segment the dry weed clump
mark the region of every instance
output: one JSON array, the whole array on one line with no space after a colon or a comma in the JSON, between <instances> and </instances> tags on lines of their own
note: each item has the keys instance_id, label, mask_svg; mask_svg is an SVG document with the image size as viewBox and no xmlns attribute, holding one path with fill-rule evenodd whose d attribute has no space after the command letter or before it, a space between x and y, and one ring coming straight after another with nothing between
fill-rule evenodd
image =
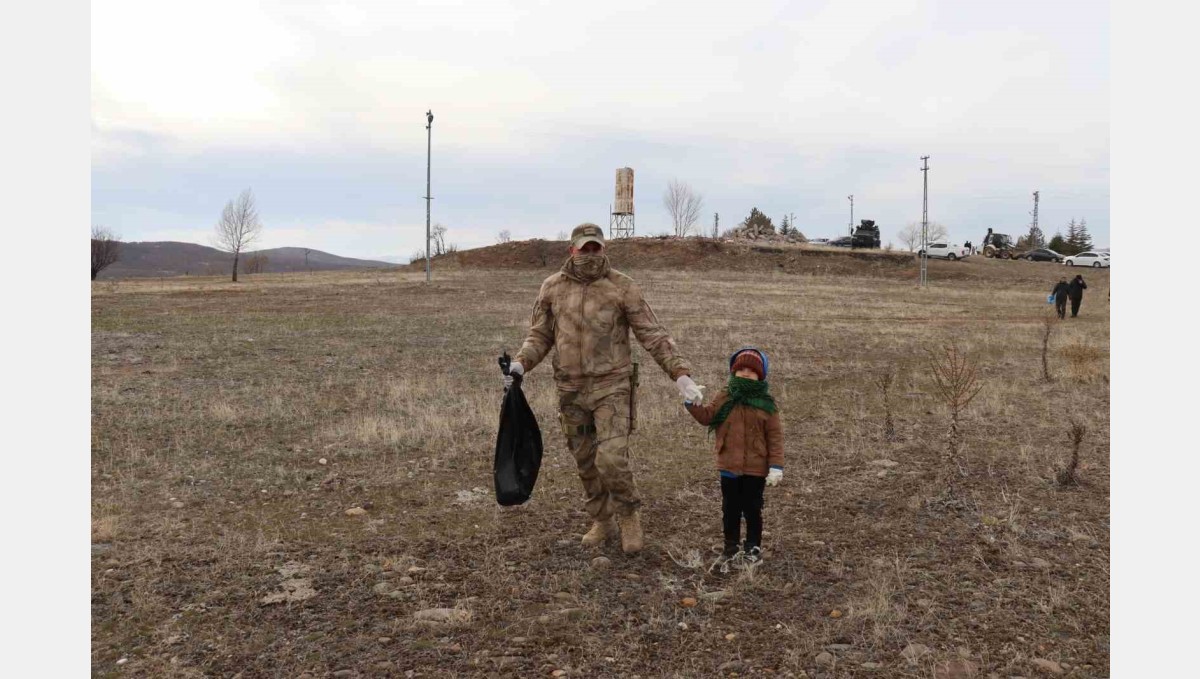
<instances>
[{"instance_id":1,"label":"dry weed clump","mask_svg":"<svg viewBox=\"0 0 1200 679\"><path fill-rule=\"evenodd\" d=\"M1105 367L1105 352L1092 344L1089 340L1078 338L1060 348L1058 352L1066 361L1073 381L1081 381L1090 382L1094 380L1100 375L1106 374Z\"/></svg>"}]
</instances>

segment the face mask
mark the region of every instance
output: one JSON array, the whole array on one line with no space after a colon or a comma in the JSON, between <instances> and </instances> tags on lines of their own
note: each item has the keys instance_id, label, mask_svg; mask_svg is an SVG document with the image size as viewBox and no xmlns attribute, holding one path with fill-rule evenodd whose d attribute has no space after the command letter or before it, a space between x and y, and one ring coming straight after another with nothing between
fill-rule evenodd
<instances>
[{"instance_id":1,"label":"face mask","mask_svg":"<svg viewBox=\"0 0 1200 679\"><path fill-rule=\"evenodd\" d=\"M604 255L596 254L587 254L579 253L572 256L572 261L575 268L581 275L588 277L598 276L603 269L606 258Z\"/></svg>"}]
</instances>

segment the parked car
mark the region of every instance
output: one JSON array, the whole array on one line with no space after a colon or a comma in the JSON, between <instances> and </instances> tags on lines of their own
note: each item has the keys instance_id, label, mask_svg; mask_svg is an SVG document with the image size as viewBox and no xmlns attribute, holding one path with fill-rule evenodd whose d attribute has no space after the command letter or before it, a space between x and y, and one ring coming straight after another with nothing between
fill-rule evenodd
<instances>
[{"instance_id":1,"label":"parked car","mask_svg":"<svg viewBox=\"0 0 1200 679\"><path fill-rule=\"evenodd\" d=\"M1048 248L1038 248L1021 254L1016 259L1024 259L1030 261L1040 261L1063 262L1064 256Z\"/></svg>"},{"instance_id":2,"label":"parked car","mask_svg":"<svg viewBox=\"0 0 1200 679\"><path fill-rule=\"evenodd\" d=\"M929 243L927 255L930 258L939 258L951 260L963 259L969 255L969 251L961 245L956 245L944 243ZM925 250L920 250L917 255L925 254Z\"/></svg>"},{"instance_id":3,"label":"parked car","mask_svg":"<svg viewBox=\"0 0 1200 679\"><path fill-rule=\"evenodd\" d=\"M814 244L828 244L831 240L827 238L814 238L809 241L809 243Z\"/></svg>"},{"instance_id":4,"label":"parked car","mask_svg":"<svg viewBox=\"0 0 1200 679\"><path fill-rule=\"evenodd\" d=\"M843 236L829 241L827 245L838 247L853 247L853 238L849 236Z\"/></svg>"},{"instance_id":5,"label":"parked car","mask_svg":"<svg viewBox=\"0 0 1200 679\"><path fill-rule=\"evenodd\" d=\"M1087 266L1097 268L1111 267L1110 258L1107 254L1092 251L1088 251L1064 258L1064 264L1068 266Z\"/></svg>"}]
</instances>

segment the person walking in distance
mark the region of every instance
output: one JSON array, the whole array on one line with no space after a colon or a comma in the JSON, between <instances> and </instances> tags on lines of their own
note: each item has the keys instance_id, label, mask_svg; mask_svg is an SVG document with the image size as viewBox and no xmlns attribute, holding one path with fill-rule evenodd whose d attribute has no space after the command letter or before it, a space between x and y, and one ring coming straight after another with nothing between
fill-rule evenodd
<instances>
[{"instance_id":1,"label":"person walking in distance","mask_svg":"<svg viewBox=\"0 0 1200 679\"><path fill-rule=\"evenodd\" d=\"M1083 279L1082 275L1076 275L1069 285L1068 294L1071 304L1071 318L1077 317L1082 300L1083 294L1083 290L1087 289L1087 286Z\"/></svg>"},{"instance_id":2,"label":"person walking in distance","mask_svg":"<svg viewBox=\"0 0 1200 679\"><path fill-rule=\"evenodd\" d=\"M641 502L629 464L629 436L637 419L630 402L633 389L630 332L670 378L684 398L697 402L703 399L702 389L690 377L691 368L632 278L612 268L605 252L604 232L596 224L584 223L572 230L569 255L559 271L544 279L535 302L528 334L509 371L522 376L537 366L553 348L553 366L558 395L560 425L575 459L585 495L584 507L594 522L581 541L586 546L596 546L619 533L624 553L640 552L644 542L639 510Z\"/></svg>"},{"instance_id":3,"label":"person walking in distance","mask_svg":"<svg viewBox=\"0 0 1200 679\"><path fill-rule=\"evenodd\" d=\"M1060 319L1065 319L1066 306L1070 287L1067 281L1066 277L1062 277L1051 292L1054 299L1057 314Z\"/></svg>"}]
</instances>

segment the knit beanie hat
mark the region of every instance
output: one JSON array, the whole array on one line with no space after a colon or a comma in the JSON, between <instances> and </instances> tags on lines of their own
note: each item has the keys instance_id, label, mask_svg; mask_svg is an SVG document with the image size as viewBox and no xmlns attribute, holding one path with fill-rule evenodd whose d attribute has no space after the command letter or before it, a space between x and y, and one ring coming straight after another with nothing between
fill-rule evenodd
<instances>
[{"instance_id":1,"label":"knit beanie hat","mask_svg":"<svg viewBox=\"0 0 1200 679\"><path fill-rule=\"evenodd\" d=\"M747 349L736 354L731 364L730 373L735 373L740 369L746 368L755 372L760 380L765 379L765 372L763 362L759 352L753 349Z\"/></svg>"}]
</instances>

